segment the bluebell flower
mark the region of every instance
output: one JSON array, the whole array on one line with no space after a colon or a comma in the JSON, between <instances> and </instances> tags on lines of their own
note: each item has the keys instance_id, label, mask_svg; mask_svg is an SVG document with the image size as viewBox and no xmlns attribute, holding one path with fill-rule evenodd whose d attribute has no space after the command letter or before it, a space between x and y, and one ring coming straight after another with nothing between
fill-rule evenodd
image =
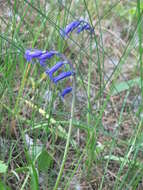
<instances>
[{"instance_id":1,"label":"bluebell flower","mask_svg":"<svg viewBox=\"0 0 143 190\"><path fill-rule=\"evenodd\" d=\"M43 51L36 49L29 49L25 51L25 57L28 62L30 62L33 58L37 58L39 61L41 66L46 67L46 64L45 63L47 59L50 59L55 55L61 56L60 55L57 51Z\"/></svg>"},{"instance_id":2,"label":"bluebell flower","mask_svg":"<svg viewBox=\"0 0 143 190\"><path fill-rule=\"evenodd\" d=\"M63 99L64 97L64 96L72 91L72 87L68 87L64 89L60 94Z\"/></svg>"},{"instance_id":3,"label":"bluebell flower","mask_svg":"<svg viewBox=\"0 0 143 190\"><path fill-rule=\"evenodd\" d=\"M67 25L65 29L61 29L60 32L60 34L64 37L65 37L76 28L80 25L81 21L79 20L75 20L77 21L74 21Z\"/></svg>"},{"instance_id":4,"label":"bluebell flower","mask_svg":"<svg viewBox=\"0 0 143 190\"><path fill-rule=\"evenodd\" d=\"M83 23L83 25L81 25L78 27L76 32L79 33L83 31L83 30L87 30L91 31L91 33L95 30L87 23Z\"/></svg>"},{"instance_id":5,"label":"bluebell flower","mask_svg":"<svg viewBox=\"0 0 143 190\"><path fill-rule=\"evenodd\" d=\"M67 61L65 56L56 51L44 51L36 49L29 49L25 51L25 57L27 61L31 62L33 58L38 60L39 61L41 66L44 67L46 73L50 78L51 81L56 84L60 81L68 77L69 77L74 74L74 72L71 64L68 60ZM46 64L45 64L47 60L51 59L54 55L58 56L61 60L54 65L53 67L49 68L48 68ZM69 71L64 72L63 70L61 73L54 77L54 73L60 69L64 64L69 64L70 68ZM64 98L64 96L72 91L72 87L68 87L64 89L60 94L61 97Z\"/></svg>"},{"instance_id":6,"label":"bluebell flower","mask_svg":"<svg viewBox=\"0 0 143 190\"><path fill-rule=\"evenodd\" d=\"M32 49L27 49L25 52L25 56L24 56L29 63L33 58L37 58L42 55L43 51L35 49L31 50Z\"/></svg>"},{"instance_id":7,"label":"bluebell flower","mask_svg":"<svg viewBox=\"0 0 143 190\"><path fill-rule=\"evenodd\" d=\"M69 24L64 28L66 29L61 29L60 32L61 36L65 38L66 37L68 37L69 33L70 33L74 30L77 29L76 33L79 33L83 31L84 30L88 30L92 33L94 30L90 25L89 23L84 20L77 20L75 21L74 21Z\"/></svg>"},{"instance_id":8,"label":"bluebell flower","mask_svg":"<svg viewBox=\"0 0 143 190\"><path fill-rule=\"evenodd\" d=\"M65 61L61 61L57 62L51 69L46 70L46 75L47 73L52 80L53 74L55 72L61 67L65 64Z\"/></svg>"},{"instance_id":9,"label":"bluebell flower","mask_svg":"<svg viewBox=\"0 0 143 190\"><path fill-rule=\"evenodd\" d=\"M60 54L56 51L47 51L43 53L38 57L39 60L43 60L50 59L55 55L56 55Z\"/></svg>"},{"instance_id":10,"label":"bluebell flower","mask_svg":"<svg viewBox=\"0 0 143 190\"><path fill-rule=\"evenodd\" d=\"M46 67L45 61L46 63L47 59L51 59L54 55L59 55L57 56L61 55L56 51L52 51L54 50L50 51L47 51L40 55L38 58L41 66Z\"/></svg>"},{"instance_id":11,"label":"bluebell flower","mask_svg":"<svg viewBox=\"0 0 143 190\"><path fill-rule=\"evenodd\" d=\"M74 73L70 71L66 71L68 72L63 72L61 73L57 76L52 79L55 84L59 81L72 75Z\"/></svg>"}]
</instances>

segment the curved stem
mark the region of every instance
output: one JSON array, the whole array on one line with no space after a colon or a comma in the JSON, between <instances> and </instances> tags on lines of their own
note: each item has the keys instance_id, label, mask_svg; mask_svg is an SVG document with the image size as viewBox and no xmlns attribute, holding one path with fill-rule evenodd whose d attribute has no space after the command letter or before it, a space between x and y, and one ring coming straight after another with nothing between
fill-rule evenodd
<instances>
[{"instance_id":1,"label":"curved stem","mask_svg":"<svg viewBox=\"0 0 143 190\"><path fill-rule=\"evenodd\" d=\"M73 77L73 95L72 100L71 111L71 115L69 125L68 135L67 138L66 145L63 158L60 169L56 182L56 183L53 190L57 190L59 183L63 173L64 167L67 157L69 147L71 134L72 130L73 120L74 115L75 99L75 90L76 86L75 81L75 74Z\"/></svg>"}]
</instances>

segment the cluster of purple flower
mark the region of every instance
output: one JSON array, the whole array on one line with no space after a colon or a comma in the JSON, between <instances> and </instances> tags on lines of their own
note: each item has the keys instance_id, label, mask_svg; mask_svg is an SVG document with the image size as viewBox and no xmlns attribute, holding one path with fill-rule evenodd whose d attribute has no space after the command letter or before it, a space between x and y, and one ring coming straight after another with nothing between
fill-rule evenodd
<instances>
[{"instance_id":1,"label":"cluster of purple flower","mask_svg":"<svg viewBox=\"0 0 143 190\"><path fill-rule=\"evenodd\" d=\"M71 33L73 30L77 29L76 32L78 34L85 30L87 30L91 32L91 35L94 31L94 30L89 24L89 23L84 20L78 20L74 21L67 25L65 29L61 29L60 32L61 36L65 38L66 38L70 37L68 36L70 32Z\"/></svg>"},{"instance_id":2,"label":"cluster of purple flower","mask_svg":"<svg viewBox=\"0 0 143 190\"><path fill-rule=\"evenodd\" d=\"M73 75L74 73L73 69L71 65L68 60L65 60L65 57L63 55L56 51L45 51L34 49L27 49L25 53L25 57L27 61L34 63L33 60L33 59L37 59L42 67L44 67L45 71L45 72L49 77L52 82L56 84L63 79L64 79ZM61 58L63 60L58 61L53 67L49 68L47 66L46 61L52 58L55 55ZM61 72L58 76L54 76L54 73L60 69L61 67L67 65L65 64L69 64L70 68L70 71ZM72 91L72 89L71 87L67 87L60 93L61 97L65 98L64 97L64 96Z\"/></svg>"},{"instance_id":3,"label":"cluster of purple flower","mask_svg":"<svg viewBox=\"0 0 143 190\"><path fill-rule=\"evenodd\" d=\"M34 49L27 49L25 52L25 57L28 62L30 62L34 63L33 60L33 59L37 59L42 67L44 67L45 71L45 72L49 77L52 82L56 84L63 79L74 75L74 71L72 66L68 60L63 55L56 51L45 51ZM68 25L67 25L65 29L61 29L60 32L61 36L65 38L67 38L70 32L71 32L76 29L77 29L77 33L79 33L83 31L84 30L89 30L92 34L93 30L93 29L86 21L82 20L77 20L72 22ZM53 67L49 68L47 68L47 66L46 61L50 59L55 55L59 57L61 60L56 63ZM58 71L61 67L66 65L67 63L70 67L70 70L68 71L61 72L58 76L54 76L54 73ZM67 87L63 90L62 90L60 94L63 99L64 97L64 96L72 91L72 87Z\"/></svg>"}]
</instances>

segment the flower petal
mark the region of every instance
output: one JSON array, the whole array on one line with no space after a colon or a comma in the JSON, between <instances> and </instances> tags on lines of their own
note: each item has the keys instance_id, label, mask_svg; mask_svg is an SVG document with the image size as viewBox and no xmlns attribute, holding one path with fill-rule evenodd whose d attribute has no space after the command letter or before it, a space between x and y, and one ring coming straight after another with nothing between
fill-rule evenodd
<instances>
[{"instance_id":1,"label":"flower petal","mask_svg":"<svg viewBox=\"0 0 143 190\"><path fill-rule=\"evenodd\" d=\"M32 50L28 49L25 51L25 56L23 57L25 57L27 61L30 61L34 58L38 58L41 54L42 56L43 51L35 49Z\"/></svg>"},{"instance_id":2,"label":"flower petal","mask_svg":"<svg viewBox=\"0 0 143 190\"><path fill-rule=\"evenodd\" d=\"M55 55L59 53L56 51L47 51L41 55L38 59L41 60L46 61L46 59L50 59L51 58Z\"/></svg>"},{"instance_id":3,"label":"flower petal","mask_svg":"<svg viewBox=\"0 0 143 190\"><path fill-rule=\"evenodd\" d=\"M89 23L84 20L78 20L74 21L69 24L64 28L66 29L61 29L60 32L61 36L65 37L63 38L68 37L68 34L73 31L73 30L77 28L77 31L76 31L78 34L84 30L89 30L91 32L95 31L94 30L90 25Z\"/></svg>"},{"instance_id":4,"label":"flower petal","mask_svg":"<svg viewBox=\"0 0 143 190\"><path fill-rule=\"evenodd\" d=\"M81 20L78 20L74 21L67 25L65 29L61 29L60 32L61 36L65 37L76 28L79 26L82 21Z\"/></svg>"},{"instance_id":5,"label":"flower petal","mask_svg":"<svg viewBox=\"0 0 143 190\"><path fill-rule=\"evenodd\" d=\"M51 77L49 78L52 78L53 73L57 71L60 67L63 67L61 66L65 64L65 61L60 61L55 64L57 65L55 65L50 69L47 70L46 73L47 74Z\"/></svg>"},{"instance_id":6,"label":"flower petal","mask_svg":"<svg viewBox=\"0 0 143 190\"><path fill-rule=\"evenodd\" d=\"M68 72L63 72L57 76L53 78L53 82L56 83L60 80L61 80L72 75L72 72L70 71L66 71Z\"/></svg>"},{"instance_id":7,"label":"flower petal","mask_svg":"<svg viewBox=\"0 0 143 190\"><path fill-rule=\"evenodd\" d=\"M78 33L82 32L84 30L88 30L92 32L93 30L93 28L87 23L86 23L82 26L78 27L77 32Z\"/></svg>"},{"instance_id":8,"label":"flower petal","mask_svg":"<svg viewBox=\"0 0 143 190\"><path fill-rule=\"evenodd\" d=\"M68 87L64 89L60 94L62 97L63 99L64 97L64 96L72 91L72 87Z\"/></svg>"}]
</instances>

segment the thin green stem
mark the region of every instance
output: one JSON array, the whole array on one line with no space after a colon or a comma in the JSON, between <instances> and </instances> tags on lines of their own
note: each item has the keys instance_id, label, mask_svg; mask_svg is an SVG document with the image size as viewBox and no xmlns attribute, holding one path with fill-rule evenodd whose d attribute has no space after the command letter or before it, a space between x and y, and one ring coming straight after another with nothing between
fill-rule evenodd
<instances>
[{"instance_id":1,"label":"thin green stem","mask_svg":"<svg viewBox=\"0 0 143 190\"><path fill-rule=\"evenodd\" d=\"M89 62L88 66L89 64L88 71L88 85L87 90L88 100L87 111L88 109L87 116L87 122L89 126L90 124L90 119L91 121L90 115L90 111L89 111L91 107L90 98L90 94L91 80L91 75L92 63L90 60ZM92 40L90 40L90 55L92 55Z\"/></svg>"},{"instance_id":2,"label":"thin green stem","mask_svg":"<svg viewBox=\"0 0 143 190\"><path fill-rule=\"evenodd\" d=\"M27 63L23 77L21 84L21 85L18 95L14 109L14 114L16 114L17 116L18 110L19 102L24 88L27 78L29 71L31 65L28 63Z\"/></svg>"},{"instance_id":3,"label":"thin green stem","mask_svg":"<svg viewBox=\"0 0 143 190\"><path fill-rule=\"evenodd\" d=\"M142 25L139 25L138 31L139 45L139 55L140 69L141 84L141 89L142 103L143 105L143 66L142 57L143 53L142 40ZM138 23L141 18L142 17L141 12L141 5L140 0L137 0L137 4L138 18Z\"/></svg>"},{"instance_id":4,"label":"thin green stem","mask_svg":"<svg viewBox=\"0 0 143 190\"><path fill-rule=\"evenodd\" d=\"M66 161L69 148L71 134L72 130L73 122L74 113L75 101L75 92L76 86L75 82L76 83L75 77L74 75L73 82L73 95L72 100L71 111L71 115L70 119L69 128L67 139L65 149L63 158L60 169L56 182L56 183L53 190L57 190L58 187L63 173L64 167Z\"/></svg>"}]
</instances>

